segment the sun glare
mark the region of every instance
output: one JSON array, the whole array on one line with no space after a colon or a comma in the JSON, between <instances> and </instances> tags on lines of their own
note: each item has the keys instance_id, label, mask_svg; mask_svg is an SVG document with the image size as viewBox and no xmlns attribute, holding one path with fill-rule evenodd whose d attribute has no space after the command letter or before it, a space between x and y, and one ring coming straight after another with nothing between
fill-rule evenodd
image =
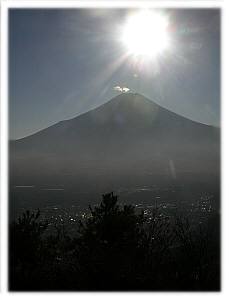
<instances>
[{"instance_id":1,"label":"sun glare","mask_svg":"<svg viewBox=\"0 0 229 300\"><path fill-rule=\"evenodd\" d=\"M160 13L155 11L143 10L129 17L124 27L122 38L123 43L125 44L128 50L129 54L136 56L141 56L154 57L161 53L169 47L169 38L167 29L168 27L168 18Z\"/></svg>"}]
</instances>

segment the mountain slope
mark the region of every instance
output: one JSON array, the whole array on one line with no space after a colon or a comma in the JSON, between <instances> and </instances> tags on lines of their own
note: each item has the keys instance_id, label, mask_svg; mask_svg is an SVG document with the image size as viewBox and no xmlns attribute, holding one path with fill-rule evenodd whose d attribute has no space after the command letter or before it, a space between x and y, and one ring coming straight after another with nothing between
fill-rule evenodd
<instances>
[{"instance_id":1,"label":"mountain slope","mask_svg":"<svg viewBox=\"0 0 229 300\"><path fill-rule=\"evenodd\" d=\"M71 174L73 182L79 178L86 178L91 176L96 183L96 178L100 175L100 182L105 182L108 175L119 178L143 174L164 175L169 177L174 175L171 168L176 171L175 177L179 178L179 174L191 173L197 175L210 174L214 176L219 174L219 129L192 121L165 109L141 95L129 93L120 95L99 107L70 120L65 120L35 134L25 138L10 143L10 157L11 179L15 182L41 181L46 182L50 177L59 182L65 182L71 180L65 178L66 174Z\"/></svg>"}]
</instances>

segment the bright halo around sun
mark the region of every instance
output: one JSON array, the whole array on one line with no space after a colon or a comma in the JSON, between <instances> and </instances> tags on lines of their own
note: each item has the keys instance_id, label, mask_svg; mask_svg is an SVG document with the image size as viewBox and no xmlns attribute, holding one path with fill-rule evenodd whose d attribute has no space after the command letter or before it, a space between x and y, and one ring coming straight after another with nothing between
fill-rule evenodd
<instances>
[{"instance_id":1,"label":"bright halo around sun","mask_svg":"<svg viewBox=\"0 0 229 300\"><path fill-rule=\"evenodd\" d=\"M126 45L129 54L136 56L149 57L153 58L162 53L169 47L168 22L168 18L164 15L159 12L147 10L143 10L128 17L127 23L124 26L122 38L123 43Z\"/></svg>"}]
</instances>

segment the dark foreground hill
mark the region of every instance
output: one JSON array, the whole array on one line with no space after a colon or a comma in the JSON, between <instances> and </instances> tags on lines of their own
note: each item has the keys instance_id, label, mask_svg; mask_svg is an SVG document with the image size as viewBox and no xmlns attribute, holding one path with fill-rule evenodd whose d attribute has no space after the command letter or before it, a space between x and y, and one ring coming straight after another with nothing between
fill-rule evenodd
<instances>
[{"instance_id":1,"label":"dark foreground hill","mask_svg":"<svg viewBox=\"0 0 229 300\"><path fill-rule=\"evenodd\" d=\"M191 226L190 220L179 216L172 221L164 218L155 210L151 219L145 218L144 214L136 213L134 206L120 206L117 202L117 197L112 192L103 196L102 202L97 206L91 209L91 216L82 222L74 224L74 233L71 237L62 224L54 234L47 233L50 220L42 221L39 211L35 213L25 212L17 221L12 223L10 227L10 244L9 287L11 291L220 291L220 277L219 224L217 216L213 214L206 221Z\"/></svg>"}]
</instances>

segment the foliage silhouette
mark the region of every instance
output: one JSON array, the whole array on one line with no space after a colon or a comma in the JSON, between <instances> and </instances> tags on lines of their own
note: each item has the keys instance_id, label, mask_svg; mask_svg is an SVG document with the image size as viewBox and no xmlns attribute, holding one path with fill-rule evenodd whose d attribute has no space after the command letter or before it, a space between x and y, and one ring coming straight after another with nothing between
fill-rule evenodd
<instances>
[{"instance_id":1,"label":"foliage silhouette","mask_svg":"<svg viewBox=\"0 0 229 300\"><path fill-rule=\"evenodd\" d=\"M177 216L174 222L161 216L156 208L150 218L146 218L142 212L137 214L133 206L129 205L122 206L118 204L118 197L112 193L104 194L100 206L90 207L90 216L75 226L75 233L73 237L68 236L65 230L58 228L56 234L47 234L48 221L40 221L40 212L34 213L27 212L10 226L10 290L93 290L126 290L178 291L187 290L219 290L220 286L219 277L219 240L214 238L218 235L211 236L212 229L209 225L192 228L188 220ZM213 222L213 227L218 229L218 224Z\"/></svg>"},{"instance_id":2,"label":"foliage silhouette","mask_svg":"<svg viewBox=\"0 0 229 300\"><path fill-rule=\"evenodd\" d=\"M10 251L11 269L10 267L12 281L16 284L15 280L15 276L20 268L20 282L28 280L31 275L34 268L36 268L41 258L42 248L42 235L47 228L48 223L46 222L39 221L40 215L39 208L36 213L32 213L28 210L22 214L22 216L18 218L18 222L13 222L10 227L10 241L9 243L10 247Z\"/></svg>"}]
</instances>

